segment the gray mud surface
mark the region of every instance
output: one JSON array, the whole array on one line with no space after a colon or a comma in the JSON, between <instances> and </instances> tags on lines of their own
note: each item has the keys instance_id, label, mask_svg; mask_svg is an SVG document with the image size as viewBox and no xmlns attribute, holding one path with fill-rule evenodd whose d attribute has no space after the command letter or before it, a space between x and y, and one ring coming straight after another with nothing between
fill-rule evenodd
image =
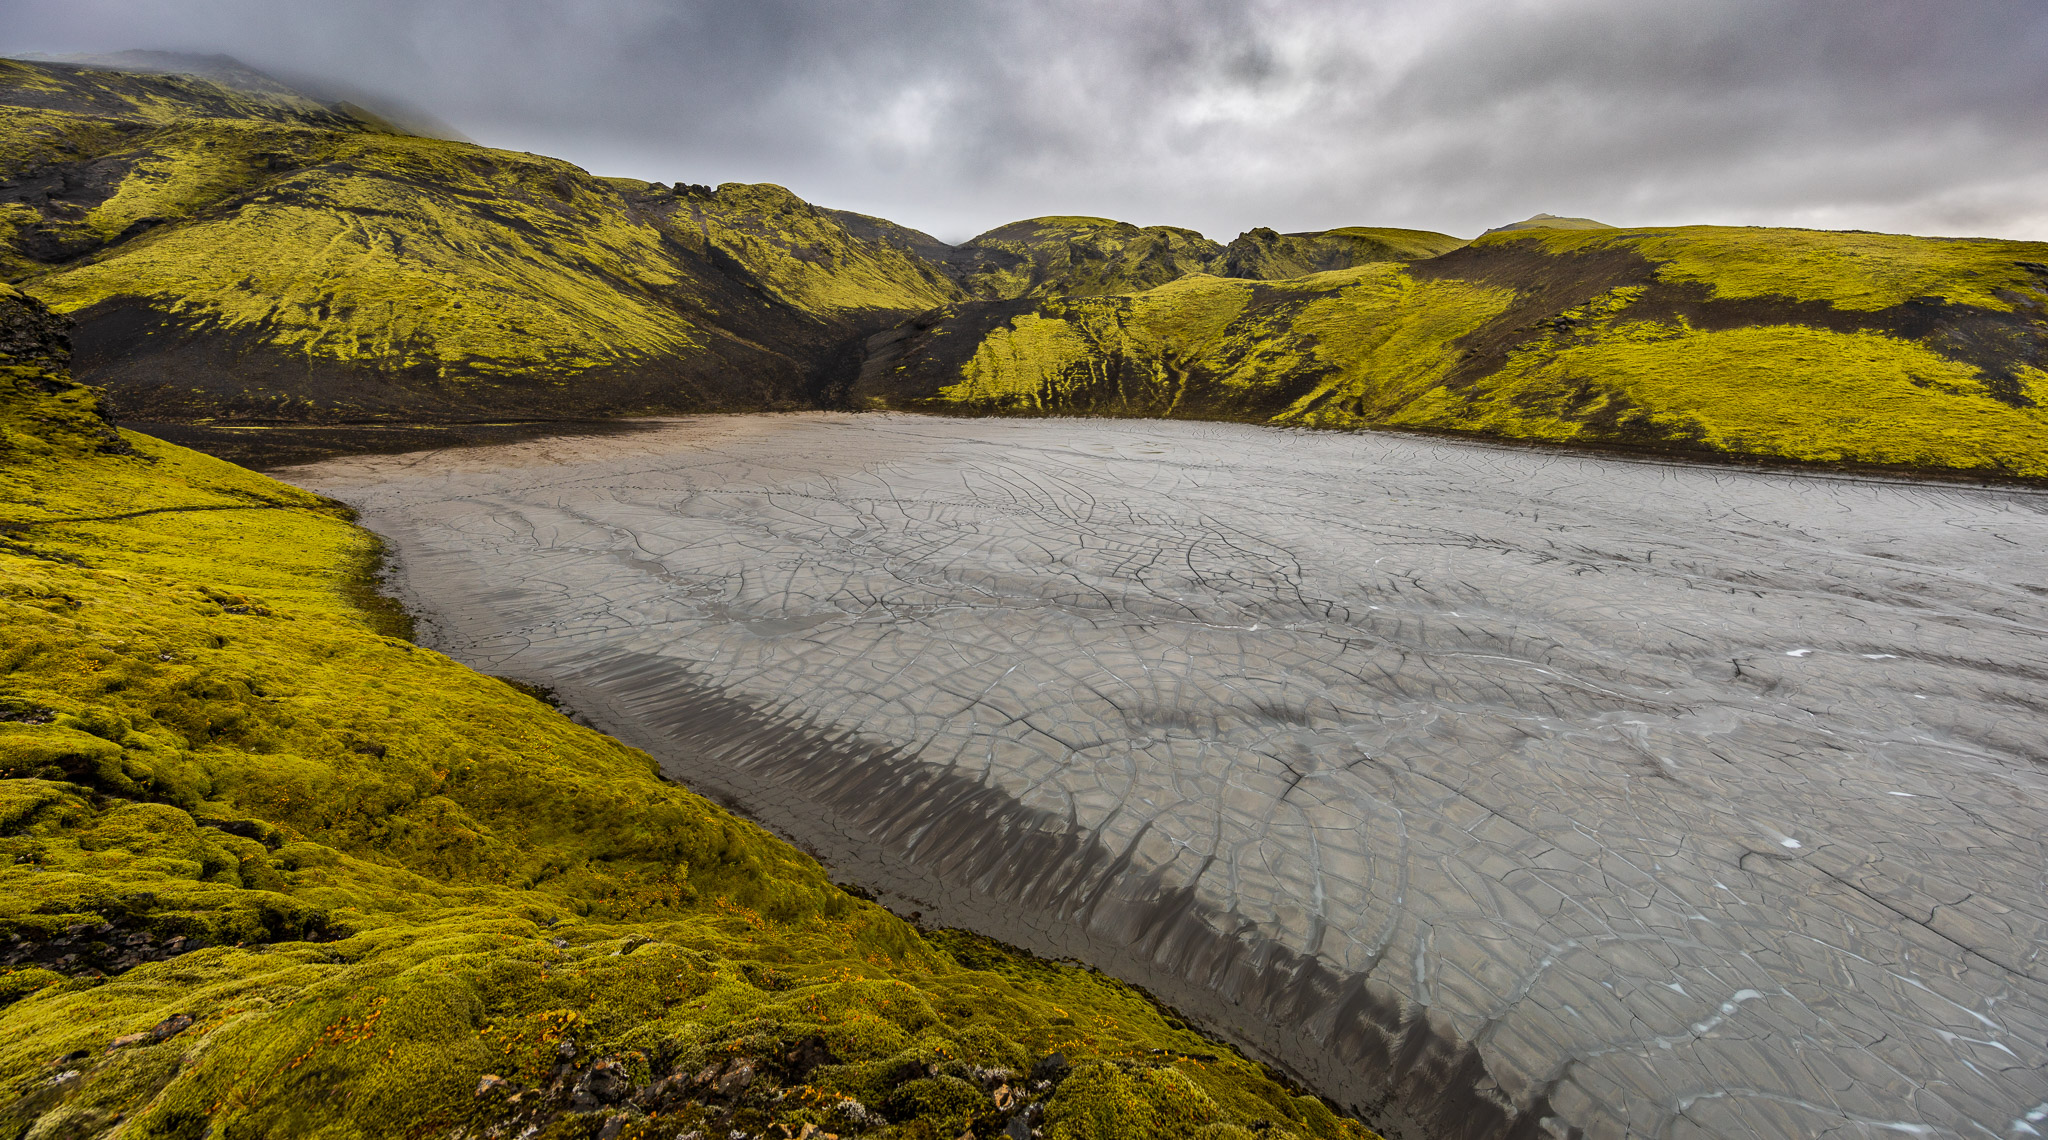
<instances>
[{"instance_id":1,"label":"gray mud surface","mask_svg":"<svg viewBox=\"0 0 2048 1140\"><path fill-rule=\"evenodd\" d=\"M737 805L906 911L1110 969L1282 1065L1383 1128L1409 1136L2035 1136L2048 1128L2048 495L1664 465L1401 438L1148 421L980 420L809 414L679 420L657 431L325 463L282 474L356 505L399 557L398 584L432 644L483 670L548 683L598 725L652 752L674 777Z\"/></svg>"}]
</instances>

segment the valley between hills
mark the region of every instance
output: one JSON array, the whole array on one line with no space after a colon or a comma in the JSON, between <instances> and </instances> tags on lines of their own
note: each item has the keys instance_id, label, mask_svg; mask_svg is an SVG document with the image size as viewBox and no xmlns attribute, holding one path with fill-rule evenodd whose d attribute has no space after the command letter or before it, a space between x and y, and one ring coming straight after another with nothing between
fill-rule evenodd
<instances>
[{"instance_id":1,"label":"valley between hills","mask_svg":"<svg viewBox=\"0 0 2048 1140\"><path fill-rule=\"evenodd\" d=\"M654 184L427 134L237 69L151 70L0 59L0 1135L1039 1140L2005 1133L2045 1075L2040 739L2041 491L2048 486L2048 243L1709 226L1627 229L1543 215L1475 238L1370 226L1233 239L1091 217L1029 218L958 244L761 185Z\"/></svg>"}]
</instances>

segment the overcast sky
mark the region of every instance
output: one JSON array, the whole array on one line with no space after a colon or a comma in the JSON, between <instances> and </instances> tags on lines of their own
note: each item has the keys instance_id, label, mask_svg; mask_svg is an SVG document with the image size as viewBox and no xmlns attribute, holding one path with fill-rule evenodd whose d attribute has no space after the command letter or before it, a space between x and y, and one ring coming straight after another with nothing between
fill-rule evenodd
<instances>
[{"instance_id":1,"label":"overcast sky","mask_svg":"<svg viewBox=\"0 0 2048 1140\"><path fill-rule=\"evenodd\" d=\"M1423 227L1465 236L1542 210L1631 225L1715 222L2048 239L2048 0L717 0L0 0L0 53L155 49L228 53L257 68L328 75L408 100L487 144L560 156L596 172L670 182L774 181L817 203L885 216L955 241L1014 218L1064 212L1191 227L1223 241L1256 224L1294 231L1357 224Z\"/></svg>"}]
</instances>

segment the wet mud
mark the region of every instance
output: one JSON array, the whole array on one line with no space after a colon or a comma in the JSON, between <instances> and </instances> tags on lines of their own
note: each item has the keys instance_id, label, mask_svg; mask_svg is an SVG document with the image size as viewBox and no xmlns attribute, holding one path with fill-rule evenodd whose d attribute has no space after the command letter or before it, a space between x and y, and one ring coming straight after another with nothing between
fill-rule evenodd
<instances>
[{"instance_id":1,"label":"wet mud","mask_svg":"<svg viewBox=\"0 0 2048 1140\"><path fill-rule=\"evenodd\" d=\"M487 671L548 684L590 720L655 754L673 776L742 807L906 911L1099 964L1150 989L1391 1131L1410 1136L2026 1135L2048 1108L2048 585L2048 495L1617 461L1419 439L1145 421L992 421L811 414L683 420L632 435L327 461L283 476L352 503L390 543L425 640Z\"/></svg>"}]
</instances>

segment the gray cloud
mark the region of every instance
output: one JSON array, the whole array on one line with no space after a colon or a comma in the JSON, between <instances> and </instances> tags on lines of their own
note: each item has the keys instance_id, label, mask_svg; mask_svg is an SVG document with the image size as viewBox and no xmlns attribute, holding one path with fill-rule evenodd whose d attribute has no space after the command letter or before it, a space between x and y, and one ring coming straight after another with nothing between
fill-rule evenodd
<instances>
[{"instance_id":1,"label":"gray cloud","mask_svg":"<svg viewBox=\"0 0 2048 1140\"><path fill-rule=\"evenodd\" d=\"M2048 238L2048 66L2048 9L2037 0L1521 0L1038 0L732 0L184 0L0 0L0 51L102 51L137 47L228 52L259 68L329 76L413 101L487 144L558 155L598 172L672 181L777 180L813 201L887 216L955 240L1015 217L1076 212L1190 226L1224 239L1254 224L1301 230L1348 224L1408 225L1465 234L1542 210L1632 224L1723 222Z\"/></svg>"}]
</instances>

